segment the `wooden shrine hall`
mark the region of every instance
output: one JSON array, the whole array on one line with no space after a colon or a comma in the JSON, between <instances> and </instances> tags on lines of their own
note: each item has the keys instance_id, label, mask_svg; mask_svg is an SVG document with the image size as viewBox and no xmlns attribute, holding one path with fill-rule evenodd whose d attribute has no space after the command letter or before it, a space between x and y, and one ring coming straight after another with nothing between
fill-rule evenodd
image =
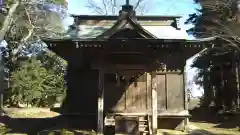
<instances>
[{"instance_id":1,"label":"wooden shrine hall","mask_svg":"<svg viewBox=\"0 0 240 135\"><path fill-rule=\"evenodd\" d=\"M177 33L179 30L177 23L180 17L176 16L136 16L132 6L128 4L122 6L122 10L119 12L119 16L99 16L73 15L74 19L74 24L69 27L73 30L67 34L70 36L63 38L41 38L47 44L49 49L68 61L67 75L66 78L68 90L66 98L62 106L63 110L62 113L77 114L88 118L89 123L97 123L94 126L99 134L101 134L110 127L114 127L115 133L138 134L143 133L156 134L158 128L178 128L182 129L186 126L189 115L184 82L185 82L184 69L186 60L203 49L213 44L213 39L191 40L187 40L183 38L176 39L172 38L160 38L145 28L151 28L152 31L159 27L167 27ZM157 31L159 33L164 34L164 32Z\"/></svg>"}]
</instances>

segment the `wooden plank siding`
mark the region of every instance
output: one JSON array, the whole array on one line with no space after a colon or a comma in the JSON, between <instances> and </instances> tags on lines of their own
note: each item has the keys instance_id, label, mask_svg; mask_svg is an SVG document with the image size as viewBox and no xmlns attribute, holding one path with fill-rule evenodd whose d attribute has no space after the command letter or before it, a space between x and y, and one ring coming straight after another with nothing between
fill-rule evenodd
<instances>
[{"instance_id":1,"label":"wooden plank siding","mask_svg":"<svg viewBox=\"0 0 240 135\"><path fill-rule=\"evenodd\" d=\"M112 89L107 91L109 92L114 90L114 92L109 93L105 93L109 96L105 96L106 100L110 102L110 98L111 99L118 97L120 98L114 106L113 109L115 113L151 113L151 107L152 103L151 100L152 96L151 91L151 75L148 73L146 73L141 76L134 82L128 85L126 82L121 82L121 86L116 86L116 82L112 82L111 85L108 81L108 85ZM172 74L166 73L157 74L156 80L157 82L157 98L158 100L157 104L158 110L158 114L169 112L174 112L183 111L184 109L185 100L184 96L183 79L183 74L177 73ZM122 95L116 96L117 92ZM120 89L125 89L120 91L119 93Z\"/></svg>"},{"instance_id":2,"label":"wooden plank siding","mask_svg":"<svg viewBox=\"0 0 240 135\"><path fill-rule=\"evenodd\" d=\"M167 97L166 95L167 99L167 110L171 111L180 110L184 110L184 91L182 85L183 85L183 81L182 74L167 74Z\"/></svg>"},{"instance_id":3,"label":"wooden plank siding","mask_svg":"<svg viewBox=\"0 0 240 135\"><path fill-rule=\"evenodd\" d=\"M147 81L146 85L147 91L147 96L146 94L147 100L147 109L150 110L151 110L152 106L152 102L151 97L152 97L151 86L151 77L150 73L147 73L147 80L145 81Z\"/></svg>"},{"instance_id":4,"label":"wooden plank siding","mask_svg":"<svg viewBox=\"0 0 240 135\"><path fill-rule=\"evenodd\" d=\"M157 107L158 105L158 109L159 113L161 111L165 111L167 108L167 92L166 79L166 75L164 74L160 75L157 75L157 93L158 99L158 103Z\"/></svg>"},{"instance_id":5,"label":"wooden plank siding","mask_svg":"<svg viewBox=\"0 0 240 135\"><path fill-rule=\"evenodd\" d=\"M133 111L133 113L137 111L142 112L146 112L147 110L147 104L146 100L147 98L146 89L147 91L146 84L146 74L144 74L135 81L132 83L130 85L127 89L126 92L126 108L125 112L132 113Z\"/></svg>"}]
</instances>

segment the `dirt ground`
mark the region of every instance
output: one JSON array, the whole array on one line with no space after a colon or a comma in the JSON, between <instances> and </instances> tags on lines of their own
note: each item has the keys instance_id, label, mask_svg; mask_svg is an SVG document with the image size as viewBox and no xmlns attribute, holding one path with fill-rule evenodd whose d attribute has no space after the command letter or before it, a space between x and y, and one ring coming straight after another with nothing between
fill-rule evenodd
<instances>
[{"instance_id":1,"label":"dirt ground","mask_svg":"<svg viewBox=\"0 0 240 135\"><path fill-rule=\"evenodd\" d=\"M69 119L62 117L57 113L50 111L50 109L40 108L31 108L25 109L13 108L9 108L4 110L9 114L6 116L0 117L0 135L4 134L7 135L36 135L40 132L40 135L53 135L56 133L64 135L92 135L96 133L92 129L84 130L77 129L78 125L69 125ZM220 126L219 127L220 123L214 122L210 123L205 121L191 121L189 128L190 128L188 133L178 131L163 129L159 130L159 135L240 135L239 128L235 126L228 127ZM77 118L72 118L75 119ZM72 124L72 119L71 122Z\"/></svg>"}]
</instances>

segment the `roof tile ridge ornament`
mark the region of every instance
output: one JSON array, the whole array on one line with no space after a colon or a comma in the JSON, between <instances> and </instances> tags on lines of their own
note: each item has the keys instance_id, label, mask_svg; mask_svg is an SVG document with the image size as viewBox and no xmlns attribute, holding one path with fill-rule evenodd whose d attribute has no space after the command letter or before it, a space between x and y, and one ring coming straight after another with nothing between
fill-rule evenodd
<instances>
[{"instance_id":1,"label":"roof tile ridge ornament","mask_svg":"<svg viewBox=\"0 0 240 135\"><path fill-rule=\"evenodd\" d=\"M121 16L125 16L126 15L130 17L131 18L137 19L136 18L136 13L133 6L129 4L129 0L126 0L126 4L121 6L123 7L122 8L119 12L119 19Z\"/></svg>"}]
</instances>

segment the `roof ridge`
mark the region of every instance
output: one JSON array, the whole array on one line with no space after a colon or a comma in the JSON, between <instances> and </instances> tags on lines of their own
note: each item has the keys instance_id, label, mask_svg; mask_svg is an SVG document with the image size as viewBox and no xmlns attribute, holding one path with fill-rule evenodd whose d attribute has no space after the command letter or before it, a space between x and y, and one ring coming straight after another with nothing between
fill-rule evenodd
<instances>
[{"instance_id":1,"label":"roof ridge","mask_svg":"<svg viewBox=\"0 0 240 135\"><path fill-rule=\"evenodd\" d=\"M112 36L118 32L124 29L125 29L127 24L129 24L133 27L132 31L134 29L140 32L138 32L142 37L147 38L158 38L146 30L136 21L131 18L128 13L127 13L120 16L119 17L119 18L115 24L109 29L104 32L100 35L95 38L97 39L106 38L111 39L111 35Z\"/></svg>"}]
</instances>

